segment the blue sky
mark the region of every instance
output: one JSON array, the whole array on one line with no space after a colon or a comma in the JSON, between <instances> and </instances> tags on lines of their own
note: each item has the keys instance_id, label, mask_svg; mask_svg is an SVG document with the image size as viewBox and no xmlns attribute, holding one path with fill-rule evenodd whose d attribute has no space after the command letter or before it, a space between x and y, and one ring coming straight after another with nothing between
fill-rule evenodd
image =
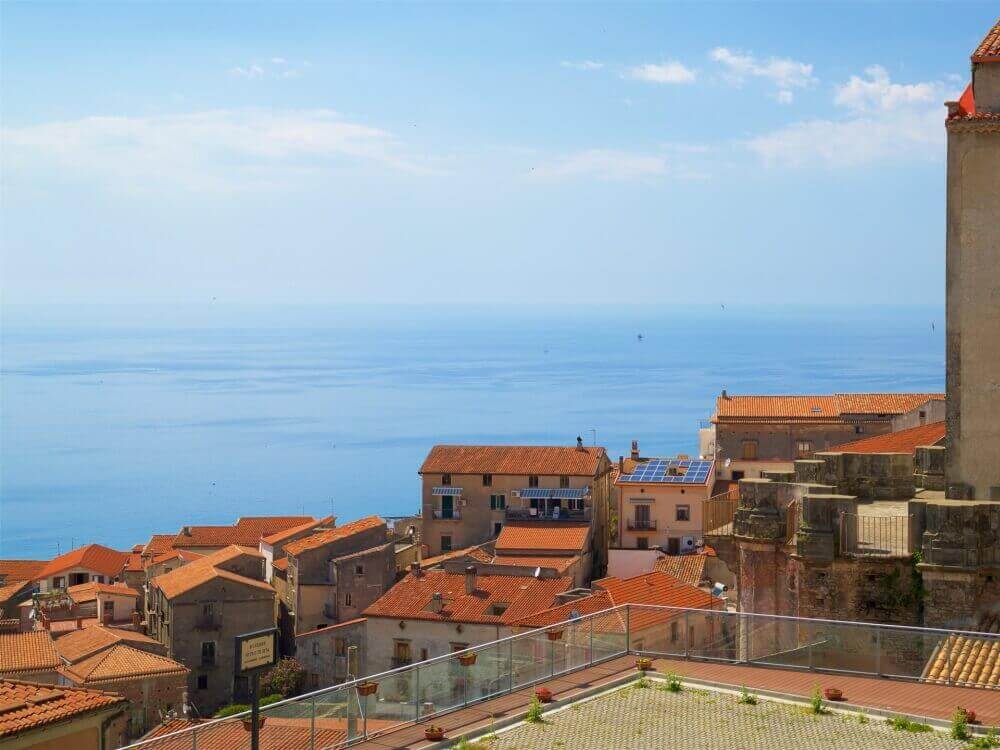
<instances>
[{"instance_id":1,"label":"blue sky","mask_svg":"<svg viewBox=\"0 0 1000 750\"><path fill-rule=\"evenodd\" d=\"M941 303L944 295L944 101L965 87L972 48L996 20L996 3L901 4L364 4L2 4L2 190L3 295L6 302L461 303L495 304L574 303Z\"/></svg>"}]
</instances>

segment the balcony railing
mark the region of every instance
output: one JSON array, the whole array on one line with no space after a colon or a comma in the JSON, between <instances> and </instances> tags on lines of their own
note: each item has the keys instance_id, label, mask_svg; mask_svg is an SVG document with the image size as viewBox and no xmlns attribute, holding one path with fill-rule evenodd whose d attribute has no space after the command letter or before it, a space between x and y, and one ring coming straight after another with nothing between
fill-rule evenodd
<instances>
[{"instance_id":1,"label":"balcony railing","mask_svg":"<svg viewBox=\"0 0 1000 750\"><path fill-rule=\"evenodd\" d=\"M657 528L657 521L654 519L627 519L627 530L632 531L655 531Z\"/></svg>"},{"instance_id":2,"label":"balcony railing","mask_svg":"<svg viewBox=\"0 0 1000 750\"><path fill-rule=\"evenodd\" d=\"M589 521L591 517L590 509L576 510L568 510L563 508L550 510L527 508L507 508L505 512L505 519L513 520L566 521Z\"/></svg>"},{"instance_id":3,"label":"balcony railing","mask_svg":"<svg viewBox=\"0 0 1000 750\"><path fill-rule=\"evenodd\" d=\"M457 509L447 510L437 509L433 509L433 518L443 520L461 520L461 512Z\"/></svg>"},{"instance_id":4,"label":"balcony railing","mask_svg":"<svg viewBox=\"0 0 1000 750\"><path fill-rule=\"evenodd\" d=\"M645 605L624 605L577 618L281 701L261 708L261 719L275 719L285 745L329 749L343 747L494 698L631 653L742 665L990 689L996 689L986 673L978 674L967 659L975 652L987 653L1000 646L1000 634L973 632ZM224 744L228 750L249 750L250 733L228 731L249 715L245 712L130 745L133 750L191 750ZM475 653L475 663L462 667L458 657ZM375 687L374 695L359 689L363 682ZM548 635L559 630L557 639Z\"/></svg>"}]
</instances>

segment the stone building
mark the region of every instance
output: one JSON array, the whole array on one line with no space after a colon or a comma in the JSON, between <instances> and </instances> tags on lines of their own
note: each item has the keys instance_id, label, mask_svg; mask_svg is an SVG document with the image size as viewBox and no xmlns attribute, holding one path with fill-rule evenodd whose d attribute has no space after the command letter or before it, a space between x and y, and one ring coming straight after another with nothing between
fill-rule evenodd
<instances>
[{"instance_id":1,"label":"stone building","mask_svg":"<svg viewBox=\"0 0 1000 750\"><path fill-rule=\"evenodd\" d=\"M283 587L285 602L294 633L301 633L357 618L361 612L392 586L396 579L394 541L389 538L386 523L377 516L371 516L338 527L322 530L285 545L284 550L287 561L286 577Z\"/></svg>"},{"instance_id":2,"label":"stone building","mask_svg":"<svg viewBox=\"0 0 1000 750\"><path fill-rule=\"evenodd\" d=\"M422 506L421 539L432 556L456 549L477 545L497 537L506 521L512 520L542 523L549 521L576 521L589 523L593 527L594 565L598 575L603 574L607 560L608 519L612 494L611 465L603 448L584 446L578 437L577 446L476 446L438 445L433 447L419 470L422 480Z\"/></svg>"},{"instance_id":3,"label":"stone building","mask_svg":"<svg viewBox=\"0 0 1000 750\"><path fill-rule=\"evenodd\" d=\"M941 394L875 393L804 396L782 396L730 395L725 391L717 398L716 411L711 420L716 432L714 444L718 478L724 480L761 477L765 471L792 471L794 461L849 441L886 433L892 430L892 420L934 398L942 398Z\"/></svg>"},{"instance_id":4,"label":"stone building","mask_svg":"<svg viewBox=\"0 0 1000 750\"><path fill-rule=\"evenodd\" d=\"M60 555L52 560L35 575L39 591L45 593L56 590L63 590L70 586L91 582L110 583L117 579L128 560L130 554L108 548L98 544L90 544Z\"/></svg>"},{"instance_id":5,"label":"stone building","mask_svg":"<svg viewBox=\"0 0 1000 750\"><path fill-rule=\"evenodd\" d=\"M366 618L359 618L295 635L294 656L307 672L307 688L311 690L341 683L354 678L367 675L365 655L366 643Z\"/></svg>"},{"instance_id":6,"label":"stone building","mask_svg":"<svg viewBox=\"0 0 1000 750\"><path fill-rule=\"evenodd\" d=\"M0 745L11 750L101 750L122 746L127 740L126 728L128 701L121 696L102 691L38 684L34 682L0 679L0 703L5 709L0 715Z\"/></svg>"},{"instance_id":7,"label":"stone building","mask_svg":"<svg viewBox=\"0 0 1000 750\"><path fill-rule=\"evenodd\" d=\"M271 627L275 624L275 591L265 580L264 557L256 548L239 547L234 545L196 559L150 581L147 599L147 633L166 646L168 656L189 668L188 701L198 715L206 716L223 704L246 699L246 680L234 677L234 638L238 635Z\"/></svg>"},{"instance_id":8,"label":"stone building","mask_svg":"<svg viewBox=\"0 0 1000 750\"><path fill-rule=\"evenodd\" d=\"M543 524L530 522L512 521L505 525L495 543L495 554L491 561L493 566L525 568L529 573L540 568L572 579L574 587L588 585L591 579L592 563L592 531L589 524L566 522L548 522ZM475 559L469 559L466 564L475 564Z\"/></svg>"},{"instance_id":9,"label":"stone building","mask_svg":"<svg viewBox=\"0 0 1000 750\"><path fill-rule=\"evenodd\" d=\"M48 561L18 560L0 560L0 619L19 619L19 605L30 598L36 587L35 579L40 571L46 567Z\"/></svg>"},{"instance_id":10,"label":"stone building","mask_svg":"<svg viewBox=\"0 0 1000 750\"><path fill-rule=\"evenodd\" d=\"M1000 177L1000 21L971 55L971 82L958 102L948 102L947 131L947 356L946 360L948 448L946 474L948 498L961 499L1000 500L1000 380L997 375L1000 361Z\"/></svg>"}]
</instances>

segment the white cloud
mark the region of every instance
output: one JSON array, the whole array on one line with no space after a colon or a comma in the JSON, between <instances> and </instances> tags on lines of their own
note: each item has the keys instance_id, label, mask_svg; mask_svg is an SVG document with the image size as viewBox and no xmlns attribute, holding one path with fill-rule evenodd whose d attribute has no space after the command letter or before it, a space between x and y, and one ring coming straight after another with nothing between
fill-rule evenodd
<instances>
[{"instance_id":1,"label":"white cloud","mask_svg":"<svg viewBox=\"0 0 1000 750\"><path fill-rule=\"evenodd\" d=\"M625 77L648 82L662 84L684 84L693 83L696 78L696 72L677 61L667 61L657 64L651 63L633 67L628 70Z\"/></svg>"},{"instance_id":2,"label":"white cloud","mask_svg":"<svg viewBox=\"0 0 1000 750\"><path fill-rule=\"evenodd\" d=\"M777 101L782 104L789 104L793 103L794 99L794 95L792 91L788 90L779 90L775 96Z\"/></svg>"},{"instance_id":3,"label":"white cloud","mask_svg":"<svg viewBox=\"0 0 1000 750\"><path fill-rule=\"evenodd\" d=\"M103 116L0 129L6 169L9 175L123 183L130 187L147 187L166 183L202 190L251 188L279 184L320 172L363 166L423 174L437 172L432 160L410 155L388 131L344 120L335 111L321 110L278 112L254 110L215 110L193 113L144 117Z\"/></svg>"},{"instance_id":4,"label":"white cloud","mask_svg":"<svg viewBox=\"0 0 1000 750\"><path fill-rule=\"evenodd\" d=\"M584 60L582 61L563 61L559 64L563 67L578 70L584 70L588 71L602 69L605 63L588 60Z\"/></svg>"},{"instance_id":5,"label":"white cloud","mask_svg":"<svg viewBox=\"0 0 1000 750\"><path fill-rule=\"evenodd\" d=\"M283 57L275 56L265 61L260 61L244 66L236 66L230 69L230 73L238 77L249 79L287 79L301 76L304 68L309 67L309 62L294 63Z\"/></svg>"},{"instance_id":6,"label":"white cloud","mask_svg":"<svg viewBox=\"0 0 1000 750\"><path fill-rule=\"evenodd\" d=\"M591 177L603 180L626 180L669 176L681 179L703 179L706 175L689 162L696 155L708 152L704 146L680 144L667 144L648 152L607 149L587 149L555 159L532 170L532 176L550 178L575 177Z\"/></svg>"},{"instance_id":7,"label":"white cloud","mask_svg":"<svg viewBox=\"0 0 1000 750\"><path fill-rule=\"evenodd\" d=\"M853 75L847 83L837 87L835 103L856 112L865 113L896 110L914 105L933 104L940 104L944 95L944 86L938 82L924 82L913 84L897 84L891 82L888 71L878 64L866 68L864 77Z\"/></svg>"},{"instance_id":8,"label":"white cloud","mask_svg":"<svg viewBox=\"0 0 1000 750\"><path fill-rule=\"evenodd\" d=\"M949 96L950 86L940 81L901 84L893 83L884 68L872 65L863 76L852 76L847 83L836 86L833 103L845 113L842 118L817 118L793 123L773 132L747 140L745 145L768 165L792 167L819 165L835 167L852 167L887 159L917 159L940 158L944 147L943 109L939 104Z\"/></svg>"},{"instance_id":9,"label":"white cloud","mask_svg":"<svg viewBox=\"0 0 1000 750\"><path fill-rule=\"evenodd\" d=\"M771 57L764 61L760 61L751 53L730 50L725 47L717 47L710 52L710 57L725 68L727 77L735 83L739 84L749 77L761 78L770 81L782 91L809 86L817 81L812 75L813 65L788 58Z\"/></svg>"},{"instance_id":10,"label":"white cloud","mask_svg":"<svg viewBox=\"0 0 1000 750\"><path fill-rule=\"evenodd\" d=\"M282 57L272 57L270 61L272 64L279 65L286 65L288 61Z\"/></svg>"},{"instance_id":11,"label":"white cloud","mask_svg":"<svg viewBox=\"0 0 1000 750\"><path fill-rule=\"evenodd\" d=\"M265 72L263 68L257 64L253 64L245 67L237 66L231 69L231 73L239 77L251 79L259 78L264 76Z\"/></svg>"}]
</instances>

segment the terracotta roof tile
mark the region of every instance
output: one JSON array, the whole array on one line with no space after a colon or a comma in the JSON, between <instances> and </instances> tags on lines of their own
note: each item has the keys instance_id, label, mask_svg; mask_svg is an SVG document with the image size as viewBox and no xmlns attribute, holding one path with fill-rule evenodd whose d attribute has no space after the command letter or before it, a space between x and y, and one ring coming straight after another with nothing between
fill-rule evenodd
<instances>
[{"instance_id":1,"label":"terracotta roof tile","mask_svg":"<svg viewBox=\"0 0 1000 750\"><path fill-rule=\"evenodd\" d=\"M495 565L506 565L533 568L541 567L554 569L561 574L565 573L571 566L581 560L581 555L563 556L534 556L507 555L494 557L489 561Z\"/></svg>"},{"instance_id":2,"label":"terracotta roof tile","mask_svg":"<svg viewBox=\"0 0 1000 750\"><path fill-rule=\"evenodd\" d=\"M143 570L142 552L133 550L129 555L127 560L123 568L123 572L137 573L141 573Z\"/></svg>"},{"instance_id":3,"label":"terracotta roof tile","mask_svg":"<svg viewBox=\"0 0 1000 750\"><path fill-rule=\"evenodd\" d=\"M555 603L557 594L570 588L573 582L569 577L538 579L529 576L481 575L477 577L475 590L470 594L466 593L465 573L449 573L443 570L428 570L417 575L409 574L362 613L367 617L384 617L488 624L507 623L551 606ZM434 612L430 607L435 592L441 592L444 606L440 612ZM494 603L507 605L502 614L494 614Z\"/></svg>"},{"instance_id":4,"label":"terracotta roof tile","mask_svg":"<svg viewBox=\"0 0 1000 750\"><path fill-rule=\"evenodd\" d=\"M35 575L35 580L51 577L72 568L83 568L112 578L118 576L128 558L128 553L117 551L98 544L91 544L71 551L57 557L51 561Z\"/></svg>"},{"instance_id":5,"label":"terracotta roof tile","mask_svg":"<svg viewBox=\"0 0 1000 750\"><path fill-rule=\"evenodd\" d=\"M264 714L268 717L260 730L260 746L269 750L307 750L311 747L322 748L342 747L347 741L347 720L342 718L316 718L315 723L315 737L310 741L311 728L310 719L288 718ZM190 732L183 731L197 726L197 750L231 750L248 746L248 735L241 721L236 719L200 727L201 722L187 719L177 719L165 722L147 735L145 739L157 738L154 750L191 750L192 740ZM397 726L399 721L369 718L366 725L369 733ZM174 737L164 737L173 733L179 733Z\"/></svg>"},{"instance_id":6,"label":"terracotta roof tile","mask_svg":"<svg viewBox=\"0 0 1000 750\"><path fill-rule=\"evenodd\" d=\"M944 394L922 393L863 393L859 394L838 394L840 414L902 414L923 404L930 400L944 399Z\"/></svg>"},{"instance_id":7,"label":"terracotta roof tile","mask_svg":"<svg viewBox=\"0 0 1000 750\"><path fill-rule=\"evenodd\" d=\"M258 547L262 538L315 519L310 516L263 516L239 518L235 525L187 526L172 540L172 546L176 548L205 547L221 547L235 544L248 547Z\"/></svg>"},{"instance_id":8,"label":"terracotta roof tile","mask_svg":"<svg viewBox=\"0 0 1000 750\"><path fill-rule=\"evenodd\" d=\"M590 537L590 525L585 523L554 522L511 522L505 523L496 542L497 553L505 552L521 552L530 553L538 550L545 551L579 553L585 551Z\"/></svg>"},{"instance_id":9,"label":"terracotta roof tile","mask_svg":"<svg viewBox=\"0 0 1000 750\"><path fill-rule=\"evenodd\" d=\"M451 551L435 556L422 559L421 563L421 567L425 569L433 567L453 559L468 557L479 562L488 563L493 560L493 555L483 548L491 543L487 543L484 545L477 545Z\"/></svg>"},{"instance_id":10,"label":"terracotta roof tile","mask_svg":"<svg viewBox=\"0 0 1000 750\"><path fill-rule=\"evenodd\" d=\"M366 618L362 617L330 625L294 635L296 639L314 635L321 633L333 632L346 627L357 625L366 621Z\"/></svg>"},{"instance_id":11,"label":"terracotta roof tile","mask_svg":"<svg viewBox=\"0 0 1000 750\"><path fill-rule=\"evenodd\" d=\"M858 415L901 414L931 399L943 398L943 394L912 393L858 393L826 395L721 396L717 397L715 421L795 420L825 422L842 422L845 415Z\"/></svg>"},{"instance_id":12,"label":"terracotta roof tile","mask_svg":"<svg viewBox=\"0 0 1000 750\"><path fill-rule=\"evenodd\" d=\"M1000 640L989 638L979 638L955 635L942 639L938 644L924 669L923 682L994 688L1000 687Z\"/></svg>"},{"instance_id":13,"label":"terracotta roof tile","mask_svg":"<svg viewBox=\"0 0 1000 750\"><path fill-rule=\"evenodd\" d=\"M4 604L25 589L33 586L33 581L25 580L20 580L0 587L0 604Z\"/></svg>"},{"instance_id":14,"label":"terracotta roof tile","mask_svg":"<svg viewBox=\"0 0 1000 750\"><path fill-rule=\"evenodd\" d=\"M972 62L976 63L991 62L1000 62L1000 19L986 35L975 51L972 56Z\"/></svg>"},{"instance_id":15,"label":"terracotta roof tile","mask_svg":"<svg viewBox=\"0 0 1000 750\"><path fill-rule=\"evenodd\" d=\"M139 592L129 587L122 585L93 582L90 582L69 587L65 590L72 600L77 603L97 600L97 594L105 594L122 596L139 597Z\"/></svg>"},{"instance_id":16,"label":"terracotta roof tile","mask_svg":"<svg viewBox=\"0 0 1000 750\"><path fill-rule=\"evenodd\" d=\"M168 552L172 549L172 543L177 534L154 534L144 548L144 554L149 555L156 555Z\"/></svg>"},{"instance_id":17,"label":"terracotta roof tile","mask_svg":"<svg viewBox=\"0 0 1000 750\"><path fill-rule=\"evenodd\" d=\"M686 584L698 586L704 578L704 568L707 555L695 554L693 555L672 555L660 558L654 564L654 570L665 573Z\"/></svg>"},{"instance_id":18,"label":"terracotta roof tile","mask_svg":"<svg viewBox=\"0 0 1000 750\"><path fill-rule=\"evenodd\" d=\"M168 599L172 599L215 579L220 578L254 587L274 593L274 589L267 583L234 573L217 566L227 561L243 555L249 555L263 559L262 555L254 549L232 545L223 549L204 556L176 569L153 578L152 582Z\"/></svg>"},{"instance_id":19,"label":"terracotta roof tile","mask_svg":"<svg viewBox=\"0 0 1000 750\"><path fill-rule=\"evenodd\" d=\"M336 541L385 525L385 521L378 516L369 516L335 528L324 530L289 543L284 547L286 555L296 556L307 550L315 549Z\"/></svg>"},{"instance_id":20,"label":"terracotta roof tile","mask_svg":"<svg viewBox=\"0 0 1000 750\"><path fill-rule=\"evenodd\" d=\"M903 453L914 454L917 447L943 444L947 427L944 421L940 421L877 436L870 437L846 443L828 449L823 453Z\"/></svg>"},{"instance_id":21,"label":"terracotta roof tile","mask_svg":"<svg viewBox=\"0 0 1000 750\"><path fill-rule=\"evenodd\" d=\"M7 585L19 581L33 580L37 579L39 572L48 565L48 561L24 560L0 560L0 583Z\"/></svg>"},{"instance_id":22,"label":"terracotta roof tile","mask_svg":"<svg viewBox=\"0 0 1000 750\"><path fill-rule=\"evenodd\" d=\"M287 557L285 557L274 561L273 560L272 567L280 571L287 571L288 563Z\"/></svg>"},{"instance_id":23,"label":"terracotta roof tile","mask_svg":"<svg viewBox=\"0 0 1000 750\"><path fill-rule=\"evenodd\" d=\"M485 446L463 445L434 445L418 473L484 474L513 475L563 475L591 477L595 475L601 458L605 453L604 448L590 447L582 449L560 446Z\"/></svg>"},{"instance_id":24,"label":"terracotta roof tile","mask_svg":"<svg viewBox=\"0 0 1000 750\"><path fill-rule=\"evenodd\" d=\"M75 631L60 637L55 642L55 647L59 656L67 662L73 663L118 644L130 644L134 646L153 647L160 646L157 641L142 633L122 628L98 626Z\"/></svg>"},{"instance_id":25,"label":"terracotta roof tile","mask_svg":"<svg viewBox=\"0 0 1000 750\"><path fill-rule=\"evenodd\" d=\"M261 541L270 545L274 545L291 538L298 534L309 531L316 528L335 524L336 520L334 516L328 516L319 520L310 519L306 522L263 537Z\"/></svg>"},{"instance_id":26,"label":"terracotta roof tile","mask_svg":"<svg viewBox=\"0 0 1000 750\"><path fill-rule=\"evenodd\" d=\"M97 691L9 680L0 680L0 737L11 736L88 713L118 707L124 709L127 705L126 699L118 695Z\"/></svg>"},{"instance_id":27,"label":"terracotta roof tile","mask_svg":"<svg viewBox=\"0 0 1000 750\"><path fill-rule=\"evenodd\" d=\"M203 557L204 553L196 552L192 550L170 550L170 551L155 555L150 562L151 565L159 564L176 559L186 563Z\"/></svg>"},{"instance_id":28,"label":"terracotta roof tile","mask_svg":"<svg viewBox=\"0 0 1000 750\"><path fill-rule=\"evenodd\" d=\"M27 674L37 672L53 672L61 663L50 634L46 629L22 633L0 634L0 675Z\"/></svg>"},{"instance_id":29,"label":"terracotta roof tile","mask_svg":"<svg viewBox=\"0 0 1000 750\"><path fill-rule=\"evenodd\" d=\"M148 677L188 674L189 670L181 664L169 658L137 649L124 644L117 644L60 670L61 674L80 686L91 686L113 682L133 680Z\"/></svg>"}]
</instances>

